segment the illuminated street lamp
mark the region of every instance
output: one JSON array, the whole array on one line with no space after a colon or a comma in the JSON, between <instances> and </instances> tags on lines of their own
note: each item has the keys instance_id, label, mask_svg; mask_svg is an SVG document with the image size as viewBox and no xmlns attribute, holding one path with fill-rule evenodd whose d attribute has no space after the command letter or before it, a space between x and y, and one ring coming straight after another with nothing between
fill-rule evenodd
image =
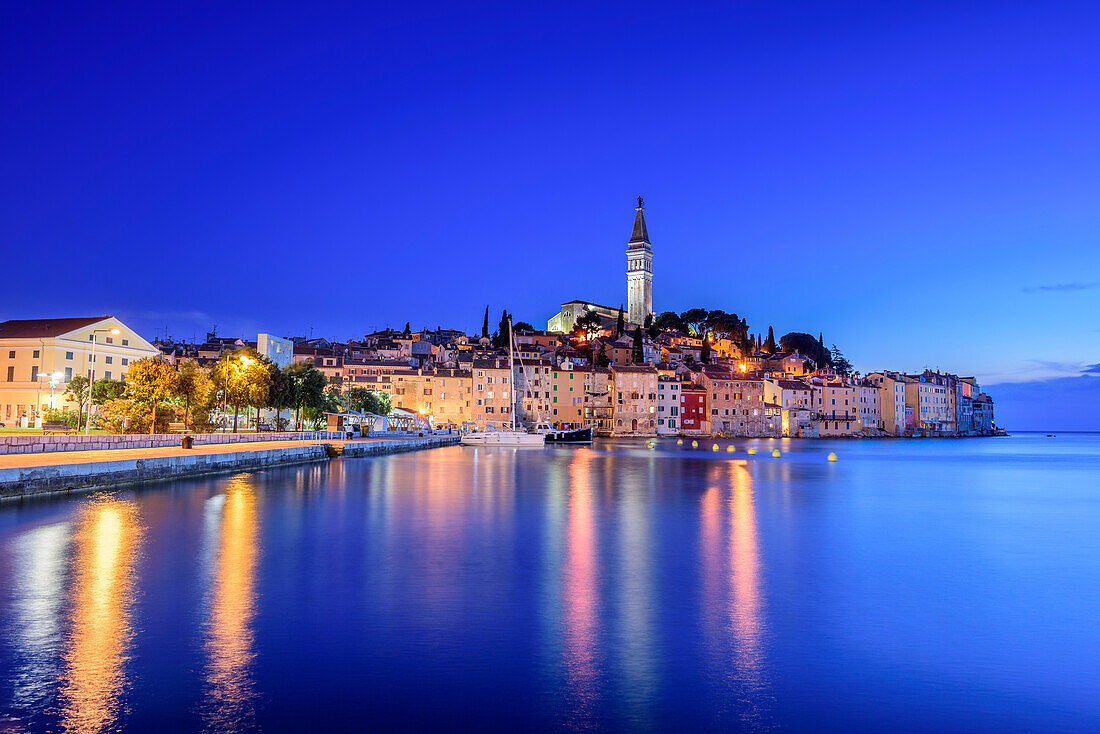
<instances>
[{"instance_id":1,"label":"illuminated street lamp","mask_svg":"<svg viewBox=\"0 0 1100 734\"><path fill-rule=\"evenodd\" d=\"M91 362L90 374L88 388L88 415L85 430L85 436L90 435L90 423L92 408L92 390L95 380L95 356L96 334L100 332L116 335L120 334L120 330L117 328L92 329L91 339L92 345L90 362Z\"/></svg>"}]
</instances>

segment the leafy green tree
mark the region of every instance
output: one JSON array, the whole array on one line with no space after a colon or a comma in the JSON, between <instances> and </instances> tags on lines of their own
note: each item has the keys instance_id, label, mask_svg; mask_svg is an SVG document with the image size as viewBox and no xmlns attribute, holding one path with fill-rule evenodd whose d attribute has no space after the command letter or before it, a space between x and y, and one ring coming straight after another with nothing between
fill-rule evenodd
<instances>
[{"instance_id":1,"label":"leafy green tree","mask_svg":"<svg viewBox=\"0 0 1100 734\"><path fill-rule=\"evenodd\" d=\"M266 404L268 390L270 386L270 376L266 361L254 349L242 347L219 359L213 364L211 376L215 386L222 394L227 404L234 405L233 433L237 433L241 405L250 406Z\"/></svg>"},{"instance_id":2,"label":"leafy green tree","mask_svg":"<svg viewBox=\"0 0 1100 734\"><path fill-rule=\"evenodd\" d=\"M276 430L283 430L285 422L281 415L283 410L292 407L294 394L294 388L287 372L270 362L268 368L270 383L268 391L268 406L276 411Z\"/></svg>"},{"instance_id":3,"label":"leafy green tree","mask_svg":"<svg viewBox=\"0 0 1100 734\"><path fill-rule=\"evenodd\" d=\"M603 322L599 314L593 311L586 311L575 323L576 327L589 339L594 338L602 333L603 329Z\"/></svg>"},{"instance_id":4,"label":"leafy green tree","mask_svg":"<svg viewBox=\"0 0 1100 734\"><path fill-rule=\"evenodd\" d=\"M710 337L709 333L704 332L700 351L700 361L705 364L709 364L711 360L711 354Z\"/></svg>"},{"instance_id":5,"label":"leafy green tree","mask_svg":"<svg viewBox=\"0 0 1100 734\"><path fill-rule=\"evenodd\" d=\"M78 416L76 430L80 430L81 426L85 420L85 410L88 405L90 397L89 382L86 377L77 375L73 377L68 384L64 396L67 401L76 404Z\"/></svg>"},{"instance_id":6,"label":"leafy green tree","mask_svg":"<svg viewBox=\"0 0 1100 734\"><path fill-rule=\"evenodd\" d=\"M533 325L528 322L521 321L514 324L513 327L514 331L518 332L522 331L529 332L533 332L536 330Z\"/></svg>"},{"instance_id":7,"label":"leafy green tree","mask_svg":"<svg viewBox=\"0 0 1100 734\"><path fill-rule=\"evenodd\" d=\"M679 315L669 310L658 315L655 321L655 326L661 330L672 330L686 332L687 327Z\"/></svg>"},{"instance_id":8,"label":"leafy green tree","mask_svg":"<svg viewBox=\"0 0 1100 734\"><path fill-rule=\"evenodd\" d=\"M595 365L599 367L607 367L610 365L611 361L606 352L606 344L601 341L599 349L595 359Z\"/></svg>"},{"instance_id":9,"label":"leafy green tree","mask_svg":"<svg viewBox=\"0 0 1100 734\"><path fill-rule=\"evenodd\" d=\"M195 430L193 416L193 412L196 407L207 408L213 395L214 385L208 372L195 362L187 361L179 365L176 387L176 391L173 397L183 404L184 410L183 424L185 430Z\"/></svg>"},{"instance_id":10,"label":"leafy green tree","mask_svg":"<svg viewBox=\"0 0 1100 734\"><path fill-rule=\"evenodd\" d=\"M632 362L640 364L645 362L643 336L641 327L637 327L634 332L632 350Z\"/></svg>"},{"instance_id":11,"label":"leafy green tree","mask_svg":"<svg viewBox=\"0 0 1100 734\"><path fill-rule=\"evenodd\" d=\"M390 397L387 393L379 391L369 391L364 406L364 410L375 415L384 416L389 415L392 409L392 405Z\"/></svg>"},{"instance_id":12,"label":"leafy green tree","mask_svg":"<svg viewBox=\"0 0 1100 734\"><path fill-rule=\"evenodd\" d=\"M306 362L292 363L286 370L291 387L291 403L295 409L295 422L301 420L303 410L315 409L322 404L327 382L323 373L316 369L311 363Z\"/></svg>"},{"instance_id":13,"label":"leafy green tree","mask_svg":"<svg viewBox=\"0 0 1100 734\"><path fill-rule=\"evenodd\" d=\"M773 327L769 325L767 338L764 344L764 350L770 354L775 354L777 350L777 347L774 335Z\"/></svg>"},{"instance_id":14,"label":"leafy green tree","mask_svg":"<svg viewBox=\"0 0 1100 734\"><path fill-rule=\"evenodd\" d=\"M693 336L698 336L702 334L704 325L708 319L709 313L706 309L694 308L683 312L680 316L681 320L686 327L689 333Z\"/></svg>"},{"instance_id":15,"label":"leafy green tree","mask_svg":"<svg viewBox=\"0 0 1100 734\"><path fill-rule=\"evenodd\" d=\"M98 406L103 404L110 400L121 398L126 391L126 383L121 380L116 380L103 378L98 380L92 385L91 396L91 400L92 404Z\"/></svg>"},{"instance_id":16,"label":"leafy green tree","mask_svg":"<svg viewBox=\"0 0 1100 734\"><path fill-rule=\"evenodd\" d=\"M492 338L492 344L495 349L504 349L508 348L509 340L509 315L506 309L502 313L498 327Z\"/></svg>"},{"instance_id":17,"label":"leafy green tree","mask_svg":"<svg viewBox=\"0 0 1100 734\"><path fill-rule=\"evenodd\" d=\"M490 306L486 305L484 315L483 323L481 333L481 338L487 338L490 336L489 331L489 307Z\"/></svg>"},{"instance_id":18,"label":"leafy green tree","mask_svg":"<svg viewBox=\"0 0 1100 734\"><path fill-rule=\"evenodd\" d=\"M851 364L845 357L839 348L834 343L831 350L831 365L838 375L847 376L851 374L853 369Z\"/></svg>"},{"instance_id":19,"label":"leafy green tree","mask_svg":"<svg viewBox=\"0 0 1100 734\"><path fill-rule=\"evenodd\" d=\"M169 363L159 357L146 357L131 363L127 376L128 395L137 405L147 408L152 413L149 421L150 433L154 433L158 425L157 414L159 405L173 396L177 391L177 373Z\"/></svg>"},{"instance_id":20,"label":"leafy green tree","mask_svg":"<svg viewBox=\"0 0 1100 734\"><path fill-rule=\"evenodd\" d=\"M618 312L616 324L616 330L615 335L617 339L625 333L625 322L623 306L621 304Z\"/></svg>"}]
</instances>

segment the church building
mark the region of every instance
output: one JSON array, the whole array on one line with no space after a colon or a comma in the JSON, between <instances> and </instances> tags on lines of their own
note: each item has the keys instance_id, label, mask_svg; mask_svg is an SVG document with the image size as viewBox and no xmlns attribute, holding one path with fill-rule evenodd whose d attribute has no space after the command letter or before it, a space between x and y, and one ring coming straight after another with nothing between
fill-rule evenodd
<instances>
[{"instance_id":1,"label":"church building","mask_svg":"<svg viewBox=\"0 0 1100 734\"><path fill-rule=\"evenodd\" d=\"M627 246L627 308L624 317L629 324L642 325L647 315L653 314L652 301L652 246L649 240L644 214L644 199L639 195L633 227ZM562 304L560 312L548 321L548 330L561 333L571 333L578 319L587 312L593 311L606 318L616 318L619 309L583 301L573 300Z\"/></svg>"}]
</instances>

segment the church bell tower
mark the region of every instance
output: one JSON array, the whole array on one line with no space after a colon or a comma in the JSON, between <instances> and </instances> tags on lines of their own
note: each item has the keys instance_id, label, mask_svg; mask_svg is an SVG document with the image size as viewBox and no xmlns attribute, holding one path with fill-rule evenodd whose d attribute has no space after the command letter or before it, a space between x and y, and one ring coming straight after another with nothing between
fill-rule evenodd
<instances>
[{"instance_id":1,"label":"church bell tower","mask_svg":"<svg viewBox=\"0 0 1100 734\"><path fill-rule=\"evenodd\" d=\"M643 324L646 316L652 313L652 247L649 241L644 215L644 199L639 195L632 233L628 242L627 254L628 266L627 274L628 296L628 309L627 320L632 324L639 325Z\"/></svg>"}]
</instances>

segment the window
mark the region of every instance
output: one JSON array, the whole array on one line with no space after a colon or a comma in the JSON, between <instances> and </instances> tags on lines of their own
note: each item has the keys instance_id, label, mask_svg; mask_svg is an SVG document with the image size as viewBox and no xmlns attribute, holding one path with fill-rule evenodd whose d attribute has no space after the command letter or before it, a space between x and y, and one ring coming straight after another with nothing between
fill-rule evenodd
<instances>
[{"instance_id":1,"label":"window","mask_svg":"<svg viewBox=\"0 0 1100 734\"><path fill-rule=\"evenodd\" d=\"M108 336L108 337L105 338L105 343L108 344L113 344L113 338Z\"/></svg>"},{"instance_id":2,"label":"window","mask_svg":"<svg viewBox=\"0 0 1100 734\"><path fill-rule=\"evenodd\" d=\"M64 367L64 381L67 383L71 381L73 374L73 367Z\"/></svg>"},{"instance_id":3,"label":"window","mask_svg":"<svg viewBox=\"0 0 1100 734\"><path fill-rule=\"evenodd\" d=\"M37 359L40 357L40 350L35 349L37 350L33 350L32 358Z\"/></svg>"},{"instance_id":4,"label":"window","mask_svg":"<svg viewBox=\"0 0 1100 734\"><path fill-rule=\"evenodd\" d=\"M105 379L109 379L108 380L112 379L112 372L110 371L105 371Z\"/></svg>"},{"instance_id":5,"label":"window","mask_svg":"<svg viewBox=\"0 0 1100 734\"><path fill-rule=\"evenodd\" d=\"M94 341L94 333L89 335L89 341Z\"/></svg>"},{"instance_id":6,"label":"window","mask_svg":"<svg viewBox=\"0 0 1100 734\"><path fill-rule=\"evenodd\" d=\"M65 359L67 360L71 360L75 357L74 356L73 352L69 351L68 350L65 354Z\"/></svg>"},{"instance_id":7,"label":"window","mask_svg":"<svg viewBox=\"0 0 1100 734\"><path fill-rule=\"evenodd\" d=\"M108 364L112 364L113 360L113 356L105 356L105 363Z\"/></svg>"},{"instance_id":8,"label":"window","mask_svg":"<svg viewBox=\"0 0 1100 734\"><path fill-rule=\"evenodd\" d=\"M129 340L127 339L122 339L121 342L122 346L128 346L129 344ZM280 351L282 351L281 345L278 351L282 352Z\"/></svg>"},{"instance_id":9,"label":"window","mask_svg":"<svg viewBox=\"0 0 1100 734\"><path fill-rule=\"evenodd\" d=\"M38 366L31 366L31 381L37 381L38 377Z\"/></svg>"},{"instance_id":10,"label":"window","mask_svg":"<svg viewBox=\"0 0 1100 734\"><path fill-rule=\"evenodd\" d=\"M14 359L16 355L16 354L15 350L10 350L8 354L9 354L9 359Z\"/></svg>"},{"instance_id":11,"label":"window","mask_svg":"<svg viewBox=\"0 0 1100 734\"><path fill-rule=\"evenodd\" d=\"M7 382L14 382L14 366L8 366L7 371Z\"/></svg>"}]
</instances>

